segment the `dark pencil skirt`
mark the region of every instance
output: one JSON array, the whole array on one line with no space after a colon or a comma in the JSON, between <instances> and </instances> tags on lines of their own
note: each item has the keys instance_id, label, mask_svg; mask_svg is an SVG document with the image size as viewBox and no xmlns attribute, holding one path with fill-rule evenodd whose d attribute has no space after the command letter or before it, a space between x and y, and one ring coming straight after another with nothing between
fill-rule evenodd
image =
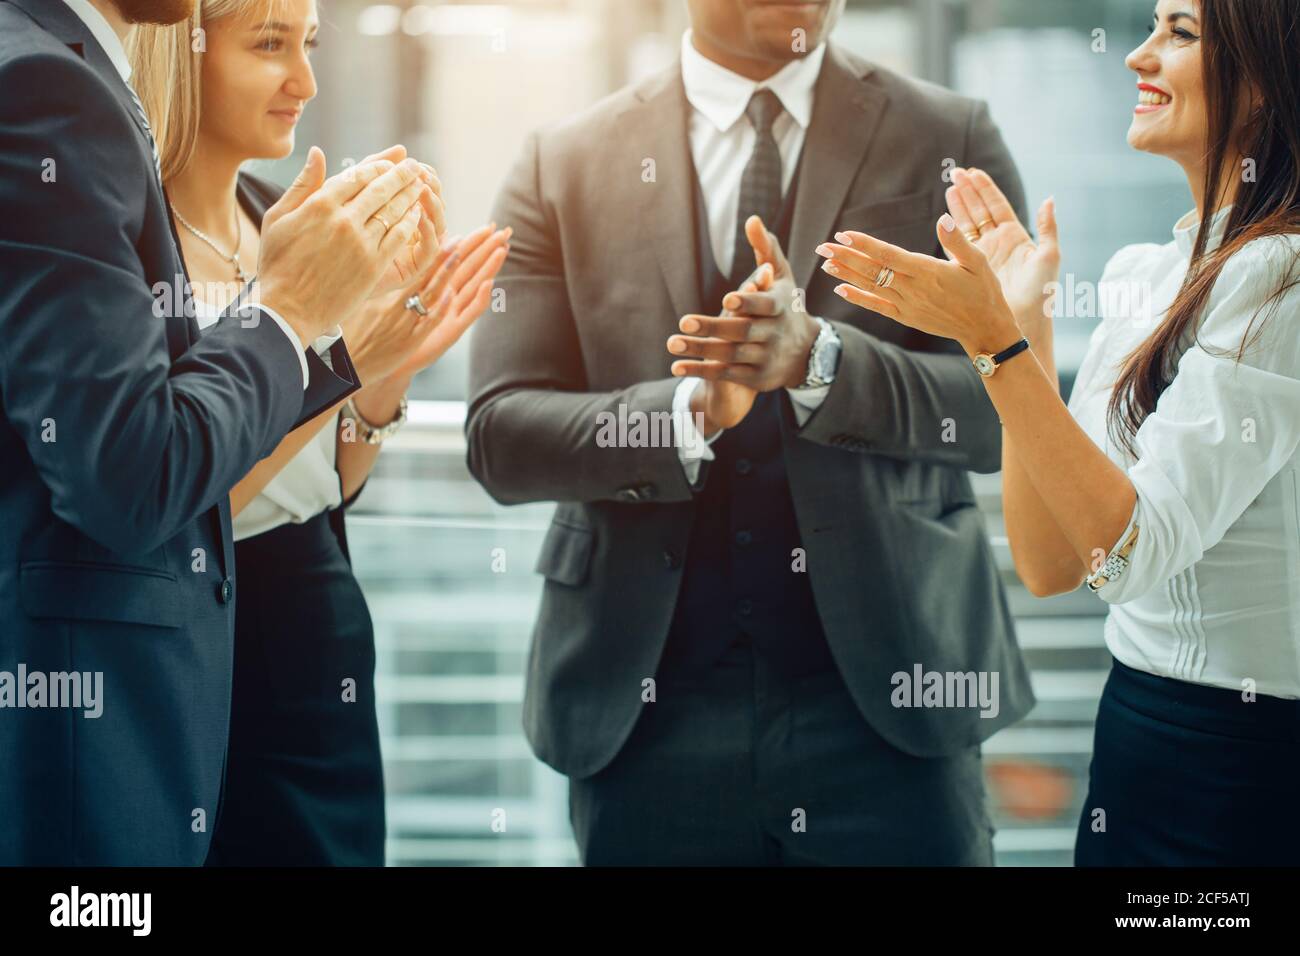
<instances>
[{"instance_id":1,"label":"dark pencil skirt","mask_svg":"<svg viewBox=\"0 0 1300 956\"><path fill-rule=\"evenodd\" d=\"M1247 702L1241 692L1185 682L1142 672L1115 661L1100 702L1090 774L1090 787L1077 831L1075 861L1078 866L1300 866L1300 701L1262 696Z\"/></svg>"},{"instance_id":2,"label":"dark pencil skirt","mask_svg":"<svg viewBox=\"0 0 1300 956\"><path fill-rule=\"evenodd\" d=\"M236 543L236 628L231 726L224 793L208 861L208 865L383 865L385 829L383 780L374 691L375 650L372 624L365 600L326 512L300 525L288 524Z\"/></svg>"}]
</instances>

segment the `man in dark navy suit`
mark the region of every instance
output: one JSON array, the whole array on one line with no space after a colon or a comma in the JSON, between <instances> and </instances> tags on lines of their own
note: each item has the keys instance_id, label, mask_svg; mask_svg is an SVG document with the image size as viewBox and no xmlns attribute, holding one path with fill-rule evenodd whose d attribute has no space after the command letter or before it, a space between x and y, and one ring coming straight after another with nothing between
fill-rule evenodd
<instances>
[{"instance_id":1,"label":"man in dark navy suit","mask_svg":"<svg viewBox=\"0 0 1300 956\"><path fill-rule=\"evenodd\" d=\"M287 432L359 387L341 345L330 368L306 344L335 326L374 291L431 264L443 218L434 174L397 148L326 181L323 155L314 149L303 173L265 220L258 281L202 340L184 295L173 301L152 291L185 286L185 279L146 117L126 81L130 71L121 42L133 21L177 22L191 14L195 0L0 0L0 366L0 755L0 864L202 864L219 808L229 716L235 588L228 492Z\"/></svg>"}]
</instances>

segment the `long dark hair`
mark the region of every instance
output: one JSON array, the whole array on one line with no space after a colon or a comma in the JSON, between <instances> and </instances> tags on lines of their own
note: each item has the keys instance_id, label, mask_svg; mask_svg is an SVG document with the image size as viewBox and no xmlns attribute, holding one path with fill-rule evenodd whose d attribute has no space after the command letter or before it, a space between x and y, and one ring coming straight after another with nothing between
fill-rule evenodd
<instances>
[{"instance_id":1,"label":"long dark hair","mask_svg":"<svg viewBox=\"0 0 1300 956\"><path fill-rule=\"evenodd\" d=\"M1173 379L1184 336L1193 333L1227 261L1249 243L1264 237L1300 232L1300 0L1201 0L1201 41L1208 116L1207 162L1201 207L1206 221L1197 236L1185 282L1157 331L1127 358L1109 403L1109 422L1113 439L1135 456L1135 435ZM1208 225L1226 191L1230 176L1242 176L1220 247L1207 253L1211 230ZM1243 170L1229 169L1238 149L1254 163L1255 177L1246 177ZM1293 274L1285 279L1265 305L1275 305L1286 292L1300 282ZM1243 340L1238 360L1260 332L1255 316ZM1243 103L1249 102L1252 90L1256 98L1243 127L1234 122Z\"/></svg>"}]
</instances>

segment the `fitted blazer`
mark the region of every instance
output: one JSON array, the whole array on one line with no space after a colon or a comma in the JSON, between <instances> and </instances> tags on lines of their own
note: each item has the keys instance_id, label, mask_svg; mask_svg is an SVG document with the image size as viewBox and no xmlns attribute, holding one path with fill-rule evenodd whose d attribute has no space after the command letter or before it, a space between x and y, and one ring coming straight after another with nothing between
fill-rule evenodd
<instances>
[{"instance_id":1,"label":"fitted blazer","mask_svg":"<svg viewBox=\"0 0 1300 956\"><path fill-rule=\"evenodd\" d=\"M202 339L184 293L185 273L144 125L118 72L81 20L62 2L0 0L0 281L0 673L56 676L75 673L102 684L99 717L74 707L0 705L0 864L201 864L218 814L229 719L236 584L228 498L230 488L292 428L358 387L306 350L312 384L305 394L298 351L273 320L227 315Z\"/></svg>"},{"instance_id":2,"label":"fitted blazer","mask_svg":"<svg viewBox=\"0 0 1300 956\"><path fill-rule=\"evenodd\" d=\"M695 496L673 447L600 447L600 415L667 413L676 387L665 343L683 313L718 313L720 302L702 302L697 232L692 218L695 181L688 138L689 108L677 63L659 75L610 96L579 115L530 136L500 193L492 217L513 227L512 253L498 280L506 307L479 320L472 339L467 441L469 469L498 502L558 501L536 565L546 581L528 659L523 720L538 757L571 777L596 773L617 754L644 705L642 682L654 675L672 621L694 516ZM845 303L817 266L816 247L842 229L860 230L912 250L942 255L935 232L952 164L989 170L1024 216L1023 190L1013 162L984 104L872 65L831 44L815 88L787 254L810 313L829 319L844 343L839 371L824 403L801 428L785 414L782 449L816 607L836 662L865 720L895 746L915 755L944 755L976 744L1029 711L1034 699L967 470L989 473L1000 468L1000 425L975 371L956 343L926 336ZM915 674L917 664L926 672L999 675L997 716L981 717L979 707L895 707L895 673Z\"/></svg>"}]
</instances>

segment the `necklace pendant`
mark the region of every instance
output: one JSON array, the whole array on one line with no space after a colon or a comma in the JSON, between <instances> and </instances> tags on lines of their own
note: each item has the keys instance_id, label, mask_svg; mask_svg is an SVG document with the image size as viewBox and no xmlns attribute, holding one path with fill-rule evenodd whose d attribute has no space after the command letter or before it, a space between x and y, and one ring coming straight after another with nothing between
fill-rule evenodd
<instances>
[{"instance_id":1,"label":"necklace pendant","mask_svg":"<svg viewBox=\"0 0 1300 956\"><path fill-rule=\"evenodd\" d=\"M238 260L238 256L234 256L232 260L237 272L237 281L244 283L248 282L253 276L246 272Z\"/></svg>"}]
</instances>

